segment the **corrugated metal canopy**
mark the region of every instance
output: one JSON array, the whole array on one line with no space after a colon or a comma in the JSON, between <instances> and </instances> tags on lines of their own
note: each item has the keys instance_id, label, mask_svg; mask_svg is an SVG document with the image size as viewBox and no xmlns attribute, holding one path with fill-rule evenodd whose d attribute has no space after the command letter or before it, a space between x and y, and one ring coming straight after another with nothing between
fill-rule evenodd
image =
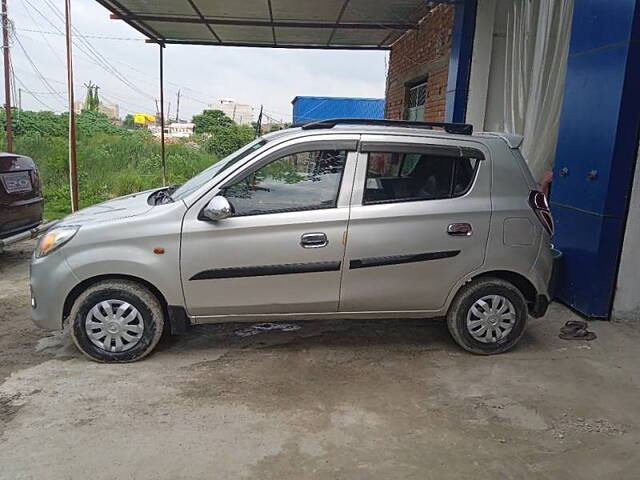
<instances>
[{"instance_id":1,"label":"corrugated metal canopy","mask_svg":"<svg viewBox=\"0 0 640 480\"><path fill-rule=\"evenodd\" d=\"M406 31L417 27L418 21L426 14L429 7L427 0L181 0L96 0L113 13L112 18L122 19L154 42L170 44L203 44L237 46L296 48L353 49L387 49Z\"/></svg>"}]
</instances>

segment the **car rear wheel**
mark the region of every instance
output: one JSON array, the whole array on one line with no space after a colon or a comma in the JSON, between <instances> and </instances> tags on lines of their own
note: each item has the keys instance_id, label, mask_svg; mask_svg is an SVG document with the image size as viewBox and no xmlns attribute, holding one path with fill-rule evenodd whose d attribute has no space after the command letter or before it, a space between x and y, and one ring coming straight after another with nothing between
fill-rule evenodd
<instances>
[{"instance_id":1,"label":"car rear wheel","mask_svg":"<svg viewBox=\"0 0 640 480\"><path fill-rule=\"evenodd\" d=\"M462 348L473 353L484 355L502 353L512 348L519 340L525 331L528 314L527 304L522 294L515 286L508 282L497 278L483 278L472 282L461 289L452 303L447 316L448 327L454 339Z\"/></svg>"},{"instance_id":2,"label":"car rear wheel","mask_svg":"<svg viewBox=\"0 0 640 480\"><path fill-rule=\"evenodd\" d=\"M165 322L165 313L157 297L146 288L134 282L126 280L107 280L91 286L76 299L70 314L71 332L74 342L83 354L97 362L130 362L138 360L146 356L154 349L162 335Z\"/></svg>"}]
</instances>

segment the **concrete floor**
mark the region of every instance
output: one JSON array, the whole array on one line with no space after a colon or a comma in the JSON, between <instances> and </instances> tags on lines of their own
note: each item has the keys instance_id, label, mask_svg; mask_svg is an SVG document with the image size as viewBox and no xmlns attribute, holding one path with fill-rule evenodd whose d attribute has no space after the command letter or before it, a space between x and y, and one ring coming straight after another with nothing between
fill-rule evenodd
<instances>
[{"instance_id":1,"label":"concrete floor","mask_svg":"<svg viewBox=\"0 0 640 480\"><path fill-rule=\"evenodd\" d=\"M598 339L592 342L566 342L557 337L559 326L575 316L563 306L553 305L545 320L532 320L525 336L515 351L495 357L473 357L455 346L441 322L403 321L365 322L299 322L300 330L263 332L242 337L246 325L195 327L189 334L162 342L156 353L140 364L100 365L81 357L64 334L50 336L30 325L28 305L28 259L33 245L26 242L0 255L0 478L183 479L315 479L473 478L478 479L640 479L640 326L634 324L593 322Z\"/></svg>"}]
</instances>

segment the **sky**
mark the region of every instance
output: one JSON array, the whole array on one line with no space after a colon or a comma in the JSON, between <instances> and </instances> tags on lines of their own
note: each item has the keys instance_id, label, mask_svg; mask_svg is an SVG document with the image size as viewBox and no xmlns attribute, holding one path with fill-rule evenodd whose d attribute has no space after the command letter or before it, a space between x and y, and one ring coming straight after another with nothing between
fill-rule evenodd
<instances>
[{"instance_id":1,"label":"sky","mask_svg":"<svg viewBox=\"0 0 640 480\"><path fill-rule=\"evenodd\" d=\"M330 96L384 97L387 52L306 50L169 45L164 49L165 67L165 111L171 106L170 115L175 118L177 90L181 90L180 119L189 120L219 98L231 98L240 103L250 104L258 111L262 103L267 114L279 120L290 121L292 110L291 100L297 95ZM75 35L74 56L74 79L76 100L83 100L87 92L84 85L90 82L97 85L103 103L119 103L121 117L134 112L155 113L155 99L159 99L158 45L144 43L144 37L122 21L109 19L109 12L94 0L72 0L72 20L75 28L82 37ZM26 110L52 110L58 112L67 110L65 43L64 36L64 0L8 0L9 17L13 24L11 56L15 79L15 91L22 87L22 108Z\"/></svg>"}]
</instances>

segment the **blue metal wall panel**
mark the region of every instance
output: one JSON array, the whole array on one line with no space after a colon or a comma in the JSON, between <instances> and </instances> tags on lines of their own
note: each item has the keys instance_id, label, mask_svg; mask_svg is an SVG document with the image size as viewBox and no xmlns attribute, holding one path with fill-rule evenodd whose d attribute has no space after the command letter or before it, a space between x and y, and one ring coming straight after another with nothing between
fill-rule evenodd
<instances>
[{"instance_id":1,"label":"blue metal wall panel","mask_svg":"<svg viewBox=\"0 0 640 480\"><path fill-rule=\"evenodd\" d=\"M632 32L632 23L634 19L633 11L637 0L577 0L574 12L573 27L570 49L570 55L612 45L628 42L632 34L637 36L633 40L637 39L638 32Z\"/></svg>"},{"instance_id":2,"label":"blue metal wall panel","mask_svg":"<svg viewBox=\"0 0 640 480\"><path fill-rule=\"evenodd\" d=\"M607 317L615 283L609 280L615 278L617 270L617 261L612 261L609 252L617 252L622 241L623 219L614 217L604 217L568 207L553 205L553 211L556 228L554 244L563 251L562 267L559 272L555 294L572 307L590 317Z\"/></svg>"},{"instance_id":3,"label":"blue metal wall panel","mask_svg":"<svg viewBox=\"0 0 640 480\"><path fill-rule=\"evenodd\" d=\"M450 54L448 80L445 110L445 121L450 122L464 122L466 117L466 111L469 88L472 54L475 29L477 6L477 0L457 0L456 7L452 37L452 45Z\"/></svg>"},{"instance_id":4,"label":"blue metal wall panel","mask_svg":"<svg viewBox=\"0 0 640 480\"><path fill-rule=\"evenodd\" d=\"M385 99L359 98L331 97L318 97L298 96L293 101L293 123L301 123L336 118L356 118L379 119L384 118Z\"/></svg>"},{"instance_id":5,"label":"blue metal wall panel","mask_svg":"<svg viewBox=\"0 0 640 480\"><path fill-rule=\"evenodd\" d=\"M555 245L565 254L557 293L560 298L589 317L609 317L619 261L638 146L638 130L640 123L640 48L637 44L640 32L640 0L582 0L575 3L567 78L554 173L554 182L551 200L556 223ZM591 171L596 173L595 178L588 178Z\"/></svg>"},{"instance_id":6,"label":"blue metal wall panel","mask_svg":"<svg viewBox=\"0 0 640 480\"><path fill-rule=\"evenodd\" d=\"M620 98L615 99L610 95L620 95L625 81L628 51L628 43L619 47L595 52L593 54L570 57L568 68L571 73L567 78L565 89L565 97L559 134L554 181L553 202L560 204L569 205L602 215L611 214L623 215L623 206L620 200L611 206L615 211L607 211L606 199L610 188L610 168L616 147L617 137L616 132L620 114ZM594 170L598 172L596 180L588 181L588 173ZM616 192L622 195L627 192Z\"/></svg>"}]
</instances>

